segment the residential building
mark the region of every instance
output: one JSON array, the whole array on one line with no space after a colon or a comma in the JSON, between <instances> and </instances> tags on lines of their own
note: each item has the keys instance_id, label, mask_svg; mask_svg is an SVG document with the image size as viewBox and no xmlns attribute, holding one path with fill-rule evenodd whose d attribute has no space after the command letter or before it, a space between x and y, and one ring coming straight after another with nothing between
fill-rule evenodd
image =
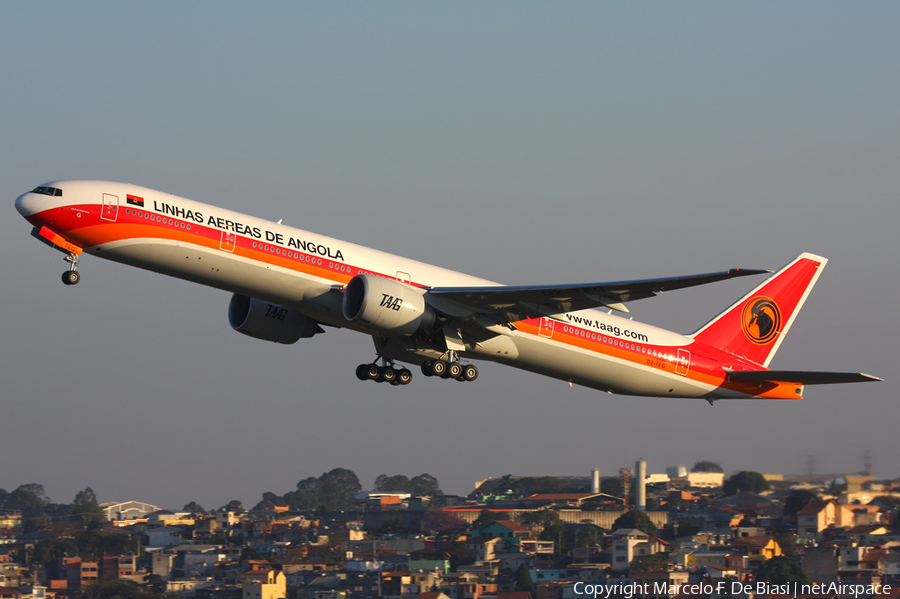
<instances>
[{"instance_id":1,"label":"residential building","mask_svg":"<svg viewBox=\"0 0 900 599\"><path fill-rule=\"evenodd\" d=\"M757 568L764 562L774 557L782 555L782 551L780 546L774 538L770 536L749 536L736 538L731 546L737 551L744 553L747 558L747 567L753 569Z\"/></svg>"},{"instance_id":2,"label":"residential building","mask_svg":"<svg viewBox=\"0 0 900 599\"><path fill-rule=\"evenodd\" d=\"M797 513L797 520L798 536L809 539L820 541L824 540L824 531L831 527L844 527L851 526L853 522L853 513L848 507L840 504L833 500L826 500L816 499L811 501Z\"/></svg>"},{"instance_id":3,"label":"residential building","mask_svg":"<svg viewBox=\"0 0 900 599\"><path fill-rule=\"evenodd\" d=\"M634 558L654 554L664 550L666 543L638 529L620 529L612 532L612 568L618 570L627 569Z\"/></svg>"},{"instance_id":4,"label":"residential building","mask_svg":"<svg viewBox=\"0 0 900 599\"><path fill-rule=\"evenodd\" d=\"M99 564L95 561L82 561L82 557L65 557L62 561L62 570L67 581L67 587L71 590L80 590L84 587L93 584L97 582L99 578Z\"/></svg>"},{"instance_id":5,"label":"residential building","mask_svg":"<svg viewBox=\"0 0 900 599\"><path fill-rule=\"evenodd\" d=\"M286 579L283 572L274 570L269 570L262 572L248 572L243 575L242 599L285 599L287 594Z\"/></svg>"}]
</instances>

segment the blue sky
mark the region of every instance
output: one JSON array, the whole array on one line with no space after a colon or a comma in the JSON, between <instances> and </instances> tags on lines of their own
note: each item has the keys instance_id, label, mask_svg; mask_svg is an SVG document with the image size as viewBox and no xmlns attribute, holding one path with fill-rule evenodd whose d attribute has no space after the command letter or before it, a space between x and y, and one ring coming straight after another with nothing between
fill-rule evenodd
<instances>
[{"instance_id":1,"label":"blue sky","mask_svg":"<svg viewBox=\"0 0 900 599\"><path fill-rule=\"evenodd\" d=\"M0 223L4 309L0 317L3 436L3 489L40 481L55 501L71 501L77 491L91 485L102 501L136 499L175 508L193 500L211 508L236 498L252 505L263 491L288 492L298 480L341 466L353 469L367 488L378 474L434 474L448 492L464 493L490 475L610 473L644 456L651 471L712 458L729 470L802 472L813 454L820 472L856 471L870 449L878 475L897 477L896 299L900 176L900 52L895 29L900 10L896 3L410 3L7 3L0 6L0 182L10 209ZM11 204L17 195L45 181L64 178L105 179L139 184L511 284L584 282L689 274L737 267L777 269L804 250L832 260L772 365L776 368L859 370L888 378L881 384L809 388L802 402L696 402L616 397L486 363L476 384L455 385L418 377L403 390L358 382L353 367L373 357L369 339L341 330L288 347L274 347L228 330L227 294L88 257L77 288L61 286L62 256L35 242ZM634 303L634 318L688 334L756 283L735 281Z\"/></svg>"}]
</instances>

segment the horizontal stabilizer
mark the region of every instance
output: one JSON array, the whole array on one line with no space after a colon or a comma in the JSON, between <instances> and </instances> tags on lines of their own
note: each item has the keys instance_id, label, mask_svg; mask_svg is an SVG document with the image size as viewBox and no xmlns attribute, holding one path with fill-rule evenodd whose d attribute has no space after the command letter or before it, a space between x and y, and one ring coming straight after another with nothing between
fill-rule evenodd
<instances>
[{"instance_id":1,"label":"horizontal stabilizer","mask_svg":"<svg viewBox=\"0 0 900 599\"><path fill-rule=\"evenodd\" d=\"M722 368L730 377L736 380L751 382L792 383L807 385L849 383L875 381L882 381L883 379L862 373L800 371L768 370L752 371L739 371L728 368Z\"/></svg>"}]
</instances>

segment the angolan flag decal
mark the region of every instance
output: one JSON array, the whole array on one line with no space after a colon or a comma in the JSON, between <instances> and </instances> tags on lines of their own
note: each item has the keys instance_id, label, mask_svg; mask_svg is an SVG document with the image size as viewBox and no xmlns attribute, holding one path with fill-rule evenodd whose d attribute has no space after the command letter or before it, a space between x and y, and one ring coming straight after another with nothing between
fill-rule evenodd
<instances>
[{"instance_id":1,"label":"angolan flag decal","mask_svg":"<svg viewBox=\"0 0 900 599\"><path fill-rule=\"evenodd\" d=\"M140 207L144 207L144 199L141 197L128 194L126 196L127 204L135 205Z\"/></svg>"}]
</instances>

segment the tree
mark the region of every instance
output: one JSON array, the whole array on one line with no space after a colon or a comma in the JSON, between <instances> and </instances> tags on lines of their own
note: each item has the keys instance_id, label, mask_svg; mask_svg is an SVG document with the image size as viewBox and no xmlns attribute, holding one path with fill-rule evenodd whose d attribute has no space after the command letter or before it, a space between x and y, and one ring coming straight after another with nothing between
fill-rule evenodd
<instances>
[{"instance_id":1,"label":"tree","mask_svg":"<svg viewBox=\"0 0 900 599\"><path fill-rule=\"evenodd\" d=\"M413 495L420 497L424 496L433 497L442 494L439 483L437 478L427 473L424 473L412 478L410 482Z\"/></svg>"},{"instance_id":2,"label":"tree","mask_svg":"<svg viewBox=\"0 0 900 599\"><path fill-rule=\"evenodd\" d=\"M96 502L89 502L82 505L73 506L72 515L81 518L84 526L90 528L99 526L103 522L107 520L106 513Z\"/></svg>"},{"instance_id":3,"label":"tree","mask_svg":"<svg viewBox=\"0 0 900 599\"><path fill-rule=\"evenodd\" d=\"M460 566L473 564L475 560L475 556L464 542L458 541L444 541L437 545L438 550L446 553L449 557L450 566L452 571L456 571Z\"/></svg>"},{"instance_id":4,"label":"tree","mask_svg":"<svg viewBox=\"0 0 900 599\"><path fill-rule=\"evenodd\" d=\"M650 518L645 512L637 510L632 510L620 516L613 524L612 530L614 531L623 528L627 529L634 528L651 535L656 533L657 528Z\"/></svg>"},{"instance_id":5,"label":"tree","mask_svg":"<svg viewBox=\"0 0 900 599\"><path fill-rule=\"evenodd\" d=\"M669 523L664 526L663 531L666 537L676 541L679 538L687 537L695 535L700 532L701 528L698 524L688 521L682 521L680 522Z\"/></svg>"},{"instance_id":6,"label":"tree","mask_svg":"<svg viewBox=\"0 0 900 599\"><path fill-rule=\"evenodd\" d=\"M848 486L846 482L840 484L837 480L833 480L829 485L827 490L827 494L836 497L847 491Z\"/></svg>"},{"instance_id":7,"label":"tree","mask_svg":"<svg viewBox=\"0 0 900 599\"><path fill-rule=\"evenodd\" d=\"M411 493L412 489L411 482L407 476L403 475L397 475L389 476L385 474L381 474L375 479L374 488L375 492L400 493Z\"/></svg>"},{"instance_id":8,"label":"tree","mask_svg":"<svg viewBox=\"0 0 900 599\"><path fill-rule=\"evenodd\" d=\"M648 573L657 571L666 566L669 562L669 555L664 552L657 552L659 553L635 557L630 564L629 569L629 574L642 573Z\"/></svg>"},{"instance_id":9,"label":"tree","mask_svg":"<svg viewBox=\"0 0 900 599\"><path fill-rule=\"evenodd\" d=\"M474 530L482 528L496 521L510 519L510 514L507 512L492 512L485 508L479 514L478 518L471 524L471 529Z\"/></svg>"},{"instance_id":10,"label":"tree","mask_svg":"<svg viewBox=\"0 0 900 599\"><path fill-rule=\"evenodd\" d=\"M698 461L692 468L691 472L701 472L724 473L724 471L721 466L717 463L712 461Z\"/></svg>"},{"instance_id":11,"label":"tree","mask_svg":"<svg viewBox=\"0 0 900 599\"><path fill-rule=\"evenodd\" d=\"M353 471L342 468L335 468L320 477L322 497L320 502L326 504L332 509L344 509L353 508L355 501L355 497L362 489L359 479Z\"/></svg>"},{"instance_id":12,"label":"tree","mask_svg":"<svg viewBox=\"0 0 900 599\"><path fill-rule=\"evenodd\" d=\"M599 545L602 540L603 534L603 529L600 527L591 523L587 523L577 534L576 547L590 547Z\"/></svg>"},{"instance_id":13,"label":"tree","mask_svg":"<svg viewBox=\"0 0 900 599\"><path fill-rule=\"evenodd\" d=\"M784 511L784 516L789 517L795 517L799 511L805 507L809 502L820 498L816 494L810 491L802 489L797 489L785 500Z\"/></svg>"},{"instance_id":14,"label":"tree","mask_svg":"<svg viewBox=\"0 0 900 599\"><path fill-rule=\"evenodd\" d=\"M232 500L220 508L222 512L230 512L241 513L245 511L243 507L242 502L238 500Z\"/></svg>"},{"instance_id":15,"label":"tree","mask_svg":"<svg viewBox=\"0 0 900 599\"><path fill-rule=\"evenodd\" d=\"M797 557L797 545L796 541L797 537L792 533L782 532L774 535L775 540L781 548L783 555L790 557Z\"/></svg>"},{"instance_id":16,"label":"tree","mask_svg":"<svg viewBox=\"0 0 900 599\"><path fill-rule=\"evenodd\" d=\"M565 525L559 518L557 520L549 523L545 526L539 536L540 540L555 542L555 553L565 555L574 546L574 536L570 528Z\"/></svg>"},{"instance_id":17,"label":"tree","mask_svg":"<svg viewBox=\"0 0 900 599\"><path fill-rule=\"evenodd\" d=\"M796 558L782 555L770 559L762 563L760 567L755 570L754 575L754 580L768 582L772 584L804 583L809 584L809 579Z\"/></svg>"},{"instance_id":18,"label":"tree","mask_svg":"<svg viewBox=\"0 0 900 599\"><path fill-rule=\"evenodd\" d=\"M183 507L183 511L189 512L191 514L195 516L200 515L206 515L207 513L205 509L199 504L196 502L192 501Z\"/></svg>"},{"instance_id":19,"label":"tree","mask_svg":"<svg viewBox=\"0 0 900 599\"><path fill-rule=\"evenodd\" d=\"M532 581L529 568L523 563L519 567L516 572L514 578L515 591L531 591L532 587Z\"/></svg>"},{"instance_id":20,"label":"tree","mask_svg":"<svg viewBox=\"0 0 900 599\"><path fill-rule=\"evenodd\" d=\"M97 497L95 493L92 488L88 487L83 490L78 492L75 497L73 501L73 505L82 506L89 503L96 504L98 503Z\"/></svg>"},{"instance_id":21,"label":"tree","mask_svg":"<svg viewBox=\"0 0 900 599\"><path fill-rule=\"evenodd\" d=\"M553 494L573 492L579 492L581 489L574 487L572 482L563 478L545 476L547 477L527 477L516 480L513 484L513 488L522 496L526 496L536 494Z\"/></svg>"},{"instance_id":22,"label":"tree","mask_svg":"<svg viewBox=\"0 0 900 599\"><path fill-rule=\"evenodd\" d=\"M164 594L167 588L167 583L159 574L150 574L145 577L145 584L155 593L160 594Z\"/></svg>"},{"instance_id":23,"label":"tree","mask_svg":"<svg viewBox=\"0 0 900 599\"><path fill-rule=\"evenodd\" d=\"M151 591L143 589L133 582L121 580L109 580L107 581L99 581L87 587L83 594L88 599L161 599L165 595Z\"/></svg>"},{"instance_id":24,"label":"tree","mask_svg":"<svg viewBox=\"0 0 900 599\"><path fill-rule=\"evenodd\" d=\"M447 537L454 537L463 533L468 529L468 524L463 520L454 514L438 509L430 509L426 511L424 519L424 526L439 535Z\"/></svg>"},{"instance_id":25,"label":"tree","mask_svg":"<svg viewBox=\"0 0 900 599\"><path fill-rule=\"evenodd\" d=\"M617 477L612 478L601 479L601 492L614 497L623 498L623 484L621 478Z\"/></svg>"},{"instance_id":26,"label":"tree","mask_svg":"<svg viewBox=\"0 0 900 599\"><path fill-rule=\"evenodd\" d=\"M529 528L544 528L550 525L554 525L561 522L561 518L557 512L551 509L544 509L525 513L519 517L520 523Z\"/></svg>"},{"instance_id":27,"label":"tree","mask_svg":"<svg viewBox=\"0 0 900 599\"><path fill-rule=\"evenodd\" d=\"M20 486L10 493L4 495L0 508L8 510L21 512L26 519L31 519L40 517L46 514L51 507L49 498L46 497L43 485L31 483ZM58 506L51 506L54 508Z\"/></svg>"},{"instance_id":28,"label":"tree","mask_svg":"<svg viewBox=\"0 0 900 599\"><path fill-rule=\"evenodd\" d=\"M723 487L723 491L725 495L732 495L740 491L758 493L769 489L770 485L760 473L752 471L741 471L726 480Z\"/></svg>"}]
</instances>

